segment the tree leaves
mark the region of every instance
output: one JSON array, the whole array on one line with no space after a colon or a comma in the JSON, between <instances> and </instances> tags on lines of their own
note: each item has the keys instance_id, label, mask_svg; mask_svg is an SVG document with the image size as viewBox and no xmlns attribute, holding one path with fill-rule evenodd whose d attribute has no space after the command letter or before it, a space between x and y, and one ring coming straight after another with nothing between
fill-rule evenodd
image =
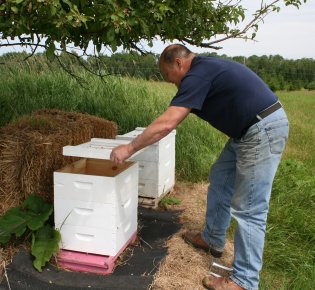
<instances>
[{"instance_id":1,"label":"tree leaves","mask_svg":"<svg viewBox=\"0 0 315 290\"><path fill-rule=\"evenodd\" d=\"M247 33L253 37L249 30L251 29L278 6L279 2L299 7L302 1L298 0L289 0L263 1L254 15L252 20L248 20L248 25L243 25L245 10L240 0L228 1L198 0L191 1L185 0L181 1L165 0L136 1L124 0L118 1L110 0L106 1L100 0L87 1L81 0L52 0L48 1L42 0L35 1L29 0L8 0L0 5L0 38L7 39L19 36L22 43L29 44L22 36L28 35L33 39L37 39L38 43L43 39L48 38L52 40L44 45L49 51L47 55L51 57L56 49L51 43L63 43L67 45L73 44L78 47L85 48L92 42L99 52L103 45L114 49L118 46L122 45L124 49L130 50L136 47L140 40L151 41L158 36L162 40L177 40L200 46L209 47L213 44L232 37L247 37ZM216 35L225 35L219 40Z\"/></svg>"},{"instance_id":2,"label":"tree leaves","mask_svg":"<svg viewBox=\"0 0 315 290\"><path fill-rule=\"evenodd\" d=\"M46 51L46 55L49 60L52 61L54 59L55 55L55 44L52 42L50 42Z\"/></svg>"}]
</instances>

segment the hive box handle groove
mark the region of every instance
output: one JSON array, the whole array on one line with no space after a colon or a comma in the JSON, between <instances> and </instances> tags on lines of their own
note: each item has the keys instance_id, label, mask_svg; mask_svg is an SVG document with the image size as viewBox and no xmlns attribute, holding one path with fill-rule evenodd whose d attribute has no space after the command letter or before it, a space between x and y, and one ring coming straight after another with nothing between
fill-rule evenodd
<instances>
[{"instance_id":1,"label":"hive box handle groove","mask_svg":"<svg viewBox=\"0 0 315 290\"><path fill-rule=\"evenodd\" d=\"M87 190L91 189L93 184L91 182L87 182L75 181L74 183L75 187L79 189L83 189Z\"/></svg>"},{"instance_id":2,"label":"hive box handle groove","mask_svg":"<svg viewBox=\"0 0 315 290\"><path fill-rule=\"evenodd\" d=\"M74 211L76 213L79 215L90 215L92 214L94 210L93 209L83 208L75 208Z\"/></svg>"},{"instance_id":3,"label":"hive box handle groove","mask_svg":"<svg viewBox=\"0 0 315 290\"><path fill-rule=\"evenodd\" d=\"M85 241L89 241L93 240L94 236L94 235L85 234L77 233L74 235L80 240Z\"/></svg>"}]
</instances>

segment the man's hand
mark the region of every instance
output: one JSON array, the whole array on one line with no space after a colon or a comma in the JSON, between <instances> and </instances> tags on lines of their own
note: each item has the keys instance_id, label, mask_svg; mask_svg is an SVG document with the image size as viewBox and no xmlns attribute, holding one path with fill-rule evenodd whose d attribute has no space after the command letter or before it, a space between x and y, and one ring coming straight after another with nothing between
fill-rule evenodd
<instances>
[{"instance_id":1,"label":"man's hand","mask_svg":"<svg viewBox=\"0 0 315 290\"><path fill-rule=\"evenodd\" d=\"M131 143L126 145L121 145L114 148L111 153L110 158L113 163L114 161L114 164L120 164L124 162L127 159L134 153L134 150Z\"/></svg>"},{"instance_id":2,"label":"man's hand","mask_svg":"<svg viewBox=\"0 0 315 290\"><path fill-rule=\"evenodd\" d=\"M147 146L151 145L160 140L169 134L190 112L191 108L182 107L174 106L170 106L165 112L156 119L139 135L130 143L126 145L121 145L113 149L111 153L110 160L116 164L120 164L127 159L136 152Z\"/></svg>"}]
</instances>

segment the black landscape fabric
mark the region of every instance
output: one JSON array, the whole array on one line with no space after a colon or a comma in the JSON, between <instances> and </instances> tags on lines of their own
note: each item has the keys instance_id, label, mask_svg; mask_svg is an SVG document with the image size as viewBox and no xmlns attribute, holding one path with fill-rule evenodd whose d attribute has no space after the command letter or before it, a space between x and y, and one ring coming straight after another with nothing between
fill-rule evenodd
<instances>
[{"instance_id":1,"label":"black landscape fabric","mask_svg":"<svg viewBox=\"0 0 315 290\"><path fill-rule=\"evenodd\" d=\"M121 264L117 266L112 274L108 275L101 275L72 272L58 270L53 266L48 264L40 274L33 266L31 254L25 250L20 250L14 258L12 263L7 268L7 273L8 279L4 278L0 285L0 290L5 290L9 289L7 279L12 290L19 290L30 289L35 290L52 289L56 290L93 289L102 289L106 290L123 289L132 289L136 290L147 289L153 280L153 276L156 272L162 260L167 254L166 240L180 229L179 218L180 211L162 211L143 208L139 208L139 224L138 237L140 241L140 245L133 247L130 255Z\"/></svg>"}]
</instances>

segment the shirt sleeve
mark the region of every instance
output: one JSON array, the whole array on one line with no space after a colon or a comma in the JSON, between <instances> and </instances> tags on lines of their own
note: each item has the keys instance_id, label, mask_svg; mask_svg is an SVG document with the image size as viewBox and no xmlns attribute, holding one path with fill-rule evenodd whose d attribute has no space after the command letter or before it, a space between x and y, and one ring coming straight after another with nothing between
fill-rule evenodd
<instances>
[{"instance_id":1,"label":"shirt sleeve","mask_svg":"<svg viewBox=\"0 0 315 290\"><path fill-rule=\"evenodd\" d=\"M179 106L186 107L194 109L201 110L204 102L207 96L211 86L210 82L199 77L192 75L187 75L182 81L179 89L177 93L170 103L171 106Z\"/></svg>"}]
</instances>

